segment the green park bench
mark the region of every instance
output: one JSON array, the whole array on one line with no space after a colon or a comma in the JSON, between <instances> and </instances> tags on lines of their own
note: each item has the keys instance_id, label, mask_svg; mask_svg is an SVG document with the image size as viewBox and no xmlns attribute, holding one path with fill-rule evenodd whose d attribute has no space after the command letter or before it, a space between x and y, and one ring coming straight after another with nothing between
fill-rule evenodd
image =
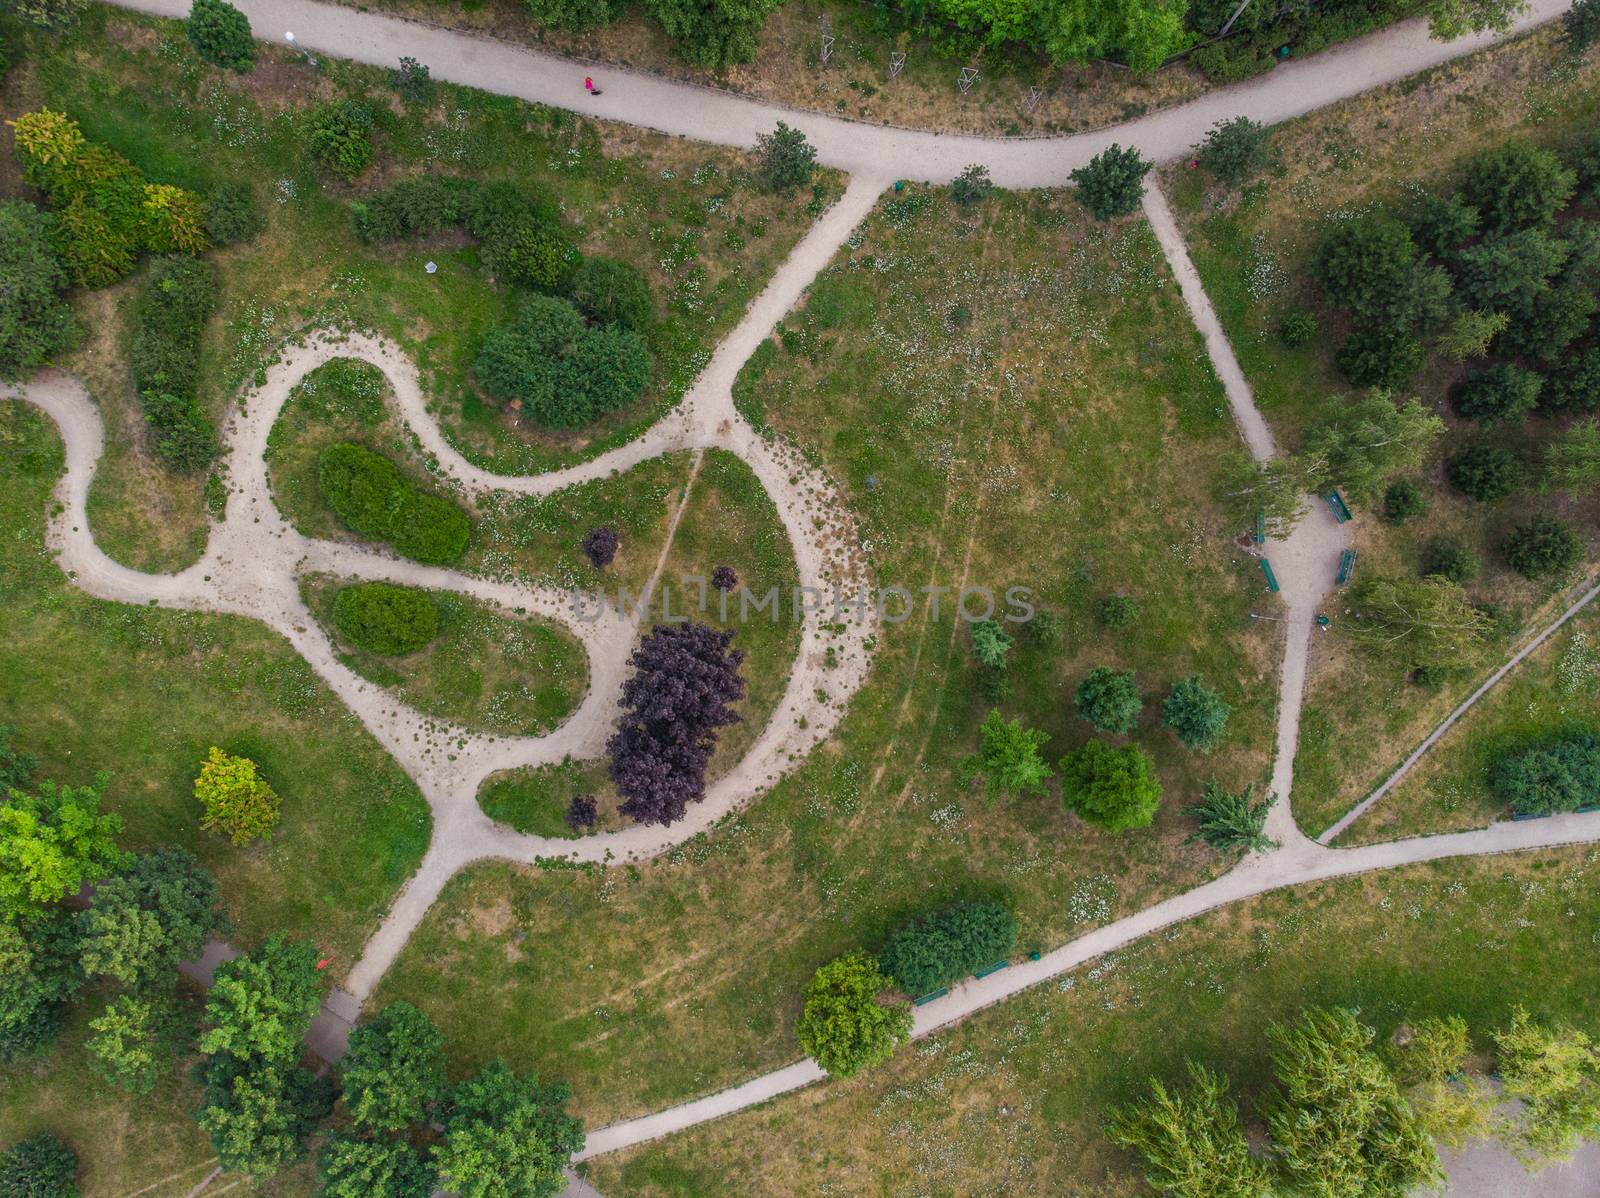
<instances>
[{"instance_id":1,"label":"green park bench","mask_svg":"<svg viewBox=\"0 0 1600 1198\"><path fill-rule=\"evenodd\" d=\"M976 972L973 977L980 979L985 977L1007 967L1010 962L1002 960Z\"/></svg>"},{"instance_id":2,"label":"green park bench","mask_svg":"<svg viewBox=\"0 0 1600 1198\"><path fill-rule=\"evenodd\" d=\"M1338 491L1334 488L1325 497L1338 523L1343 523L1351 520L1351 513L1346 503Z\"/></svg>"},{"instance_id":3,"label":"green park bench","mask_svg":"<svg viewBox=\"0 0 1600 1198\"><path fill-rule=\"evenodd\" d=\"M1264 557L1259 560L1261 568L1266 580L1267 588L1270 593L1279 593L1280 587L1269 561Z\"/></svg>"},{"instance_id":4,"label":"green park bench","mask_svg":"<svg viewBox=\"0 0 1600 1198\"><path fill-rule=\"evenodd\" d=\"M1264 543L1265 537L1265 530L1266 524L1264 511L1257 511L1254 535L1254 540L1257 545Z\"/></svg>"},{"instance_id":5,"label":"green park bench","mask_svg":"<svg viewBox=\"0 0 1600 1198\"><path fill-rule=\"evenodd\" d=\"M1344 585L1349 581L1357 560L1357 552L1352 549L1346 549L1342 552L1336 581L1337 585Z\"/></svg>"},{"instance_id":6,"label":"green park bench","mask_svg":"<svg viewBox=\"0 0 1600 1198\"><path fill-rule=\"evenodd\" d=\"M945 996L950 992L947 987L922 996L913 1000L913 1006L920 1006Z\"/></svg>"}]
</instances>

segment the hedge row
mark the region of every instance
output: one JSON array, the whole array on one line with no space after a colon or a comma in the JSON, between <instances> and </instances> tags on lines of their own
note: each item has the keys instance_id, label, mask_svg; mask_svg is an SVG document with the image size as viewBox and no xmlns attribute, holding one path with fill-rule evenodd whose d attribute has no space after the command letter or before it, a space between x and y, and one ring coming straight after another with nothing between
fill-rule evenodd
<instances>
[{"instance_id":1,"label":"hedge row","mask_svg":"<svg viewBox=\"0 0 1600 1198\"><path fill-rule=\"evenodd\" d=\"M953 904L909 924L894 934L879 957L881 968L912 996L928 993L1008 957L1014 949L1017 931L1014 915L1008 907L999 903L970 901Z\"/></svg>"},{"instance_id":2,"label":"hedge row","mask_svg":"<svg viewBox=\"0 0 1600 1198\"><path fill-rule=\"evenodd\" d=\"M216 305L218 275L212 263L175 255L155 263L137 310L137 326L130 349L130 370L154 436L158 455L179 470L201 469L219 453L213 426L197 402L198 357L201 334Z\"/></svg>"},{"instance_id":3,"label":"hedge row","mask_svg":"<svg viewBox=\"0 0 1600 1198\"><path fill-rule=\"evenodd\" d=\"M426 591L383 583L363 583L345 587L338 592L333 607L334 622L339 633L359 648L384 656L400 656L418 651L431 642L438 633L438 607Z\"/></svg>"},{"instance_id":4,"label":"hedge row","mask_svg":"<svg viewBox=\"0 0 1600 1198\"><path fill-rule=\"evenodd\" d=\"M1600 735L1589 729L1576 729L1565 732L1500 759L1490 768L1489 783L1492 792L1520 815L1550 815L1571 812L1600 802Z\"/></svg>"},{"instance_id":5,"label":"hedge row","mask_svg":"<svg viewBox=\"0 0 1600 1198\"><path fill-rule=\"evenodd\" d=\"M340 521L357 534L390 543L399 554L422 563L441 565L456 561L467 547L471 525L466 513L449 501L417 491L388 458L358 445L340 442L324 449L319 456L318 488Z\"/></svg>"}]
</instances>

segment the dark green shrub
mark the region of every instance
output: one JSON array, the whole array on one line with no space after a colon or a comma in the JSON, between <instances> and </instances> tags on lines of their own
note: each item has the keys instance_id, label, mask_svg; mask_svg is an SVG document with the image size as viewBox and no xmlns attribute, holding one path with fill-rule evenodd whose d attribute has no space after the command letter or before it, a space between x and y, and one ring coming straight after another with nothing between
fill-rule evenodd
<instances>
[{"instance_id":1,"label":"dark green shrub","mask_svg":"<svg viewBox=\"0 0 1600 1198\"><path fill-rule=\"evenodd\" d=\"M1065 641L1065 623L1057 613L1044 609L1036 611L1033 617L1022 626L1025 637L1033 643L1045 648L1059 648Z\"/></svg>"},{"instance_id":2,"label":"dark green shrub","mask_svg":"<svg viewBox=\"0 0 1600 1198\"><path fill-rule=\"evenodd\" d=\"M1501 363L1481 371L1474 371L1452 391L1452 404L1460 415L1488 428L1501 421L1520 425L1537 404L1544 382L1542 375L1517 366Z\"/></svg>"},{"instance_id":3,"label":"dark green shrub","mask_svg":"<svg viewBox=\"0 0 1600 1198\"><path fill-rule=\"evenodd\" d=\"M1129 733L1136 725L1142 703L1131 671L1115 671L1103 665L1094 669L1080 682L1075 691L1075 707L1078 715L1099 730L1114 733Z\"/></svg>"},{"instance_id":4,"label":"dark green shrub","mask_svg":"<svg viewBox=\"0 0 1600 1198\"><path fill-rule=\"evenodd\" d=\"M1590 730L1573 730L1517 752L1502 756L1489 770L1489 785L1492 792L1520 815L1548 815L1568 812L1600 802L1600 737Z\"/></svg>"},{"instance_id":5,"label":"dark green shrub","mask_svg":"<svg viewBox=\"0 0 1600 1198\"><path fill-rule=\"evenodd\" d=\"M1541 513L1515 528L1504 543L1503 550L1508 566L1530 579L1567 574L1576 568L1584 558L1585 548L1582 537L1567 523L1549 515Z\"/></svg>"},{"instance_id":6,"label":"dark green shrub","mask_svg":"<svg viewBox=\"0 0 1600 1198\"><path fill-rule=\"evenodd\" d=\"M391 71L390 84L407 105L426 105L432 102L434 88L429 68L413 57L401 56L397 69Z\"/></svg>"},{"instance_id":7,"label":"dark green shrub","mask_svg":"<svg viewBox=\"0 0 1600 1198\"><path fill-rule=\"evenodd\" d=\"M1576 177L1553 153L1520 140L1512 140L1478 154L1465 165L1464 191L1467 202L1480 212L1486 231L1502 233L1517 228L1549 224L1569 202L1576 186Z\"/></svg>"},{"instance_id":8,"label":"dark green shrub","mask_svg":"<svg viewBox=\"0 0 1600 1198\"><path fill-rule=\"evenodd\" d=\"M1403 388L1421 368L1427 353L1419 340L1401 329L1391 326L1373 326L1354 329L1335 359L1339 368L1354 384L1391 390Z\"/></svg>"},{"instance_id":9,"label":"dark green shrub","mask_svg":"<svg viewBox=\"0 0 1600 1198\"><path fill-rule=\"evenodd\" d=\"M1425 513L1427 504L1420 487L1415 482L1408 480L1397 480L1387 488L1384 498L1384 517L1392 523L1402 523L1418 517Z\"/></svg>"},{"instance_id":10,"label":"dark green shrub","mask_svg":"<svg viewBox=\"0 0 1600 1198\"><path fill-rule=\"evenodd\" d=\"M911 996L921 996L1006 959L1015 948L1017 928L1011 908L996 902L968 902L954 903L902 928L891 937L879 958L880 968Z\"/></svg>"},{"instance_id":11,"label":"dark green shrub","mask_svg":"<svg viewBox=\"0 0 1600 1198\"><path fill-rule=\"evenodd\" d=\"M441 498L412 491L401 505L389 538L395 549L401 555L425 564L444 565L458 560L464 552L470 539L471 525L466 513L453 503Z\"/></svg>"},{"instance_id":12,"label":"dark green shrub","mask_svg":"<svg viewBox=\"0 0 1600 1198\"><path fill-rule=\"evenodd\" d=\"M388 458L353 443L339 443L325 447L318 459L319 489L338 519L354 532L378 540L388 541L401 555L426 564L443 565L459 559L470 539L471 525L466 513L450 501L416 491Z\"/></svg>"},{"instance_id":13,"label":"dark green shrub","mask_svg":"<svg viewBox=\"0 0 1600 1198\"><path fill-rule=\"evenodd\" d=\"M307 116L306 146L314 161L332 174L347 180L354 179L370 166L375 155L372 143L373 116L371 110L363 103L352 100L339 100L320 105Z\"/></svg>"},{"instance_id":14,"label":"dark green shrub","mask_svg":"<svg viewBox=\"0 0 1600 1198\"><path fill-rule=\"evenodd\" d=\"M1373 319L1380 308L1406 287L1418 261L1418 250L1406 228L1388 216L1365 216L1342 223L1325 238L1312 264L1312 275L1328 303L1354 311L1360 317Z\"/></svg>"},{"instance_id":15,"label":"dark green shrub","mask_svg":"<svg viewBox=\"0 0 1600 1198\"><path fill-rule=\"evenodd\" d=\"M418 179L401 181L352 203L353 224L359 237L368 242L389 241L405 236L433 234L462 223L473 193L461 180L424 177Z\"/></svg>"},{"instance_id":16,"label":"dark green shrub","mask_svg":"<svg viewBox=\"0 0 1600 1198\"><path fill-rule=\"evenodd\" d=\"M1560 367L1551 380L1550 395L1550 406L1558 409L1591 412L1600 407L1600 345L1594 345L1567 359Z\"/></svg>"},{"instance_id":17,"label":"dark green shrub","mask_svg":"<svg viewBox=\"0 0 1600 1198\"><path fill-rule=\"evenodd\" d=\"M334 624L340 634L361 649L384 656L401 656L418 651L434 640L438 632L438 607L427 591L379 582L347 585L338 592L333 607Z\"/></svg>"},{"instance_id":18,"label":"dark green shrub","mask_svg":"<svg viewBox=\"0 0 1600 1198\"><path fill-rule=\"evenodd\" d=\"M1563 17L1565 41L1573 53L1581 54L1600 41L1600 0L1577 0Z\"/></svg>"},{"instance_id":19,"label":"dark green shrub","mask_svg":"<svg viewBox=\"0 0 1600 1198\"><path fill-rule=\"evenodd\" d=\"M202 194L205 232L212 247L221 247L249 240L265 227L265 221L256 203L253 188L246 182L225 182L212 187Z\"/></svg>"},{"instance_id":20,"label":"dark green shrub","mask_svg":"<svg viewBox=\"0 0 1600 1198\"><path fill-rule=\"evenodd\" d=\"M1414 685L1429 691L1438 691L1446 684L1455 671L1448 667L1433 665L1417 666L1411 673L1410 680Z\"/></svg>"},{"instance_id":21,"label":"dark green shrub","mask_svg":"<svg viewBox=\"0 0 1600 1198\"><path fill-rule=\"evenodd\" d=\"M1235 118L1218 122L1208 133L1196 155L1201 167L1209 171L1218 181L1231 188L1239 186L1272 167L1274 160L1268 127L1243 115Z\"/></svg>"},{"instance_id":22,"label":"dark green shrub","mask_svg":"<svg viewBox=\"0 0 1600 1198\"><path fill-rule=\"evenodd\" d=\"M318 458L318 478L321 494L340 521L353 532L376 539L387 539L412 488L388 458L353 443L338 443L325 448Z\"/></svg>"},{"instance_id":23,"label":"dark green shrub","mask_svg":"<svg viewBox=\"0 0 1600 1198\"><path fill-rule=\"evenodd\" d=\"M1523 465L1511 451L1496 445L1477 445L1450 459L1447 469L1450 484L1459 491L1482 502L1497 502L1519 489L1524 481Z\"/></svg>"},{"instance_id":24,"label":"dark green shrub","mask_svg":"<svg viewBox=\"0 0 1600 1198\"><path fill-rule=\"evenodd\" d=\"M1093 826L1112 832L1149 826L1159 806L1161 787L1151 760L1133 744L1117 748L1099 740L1092 740L1062 758L1059 764L1063 805Z\"/></svg>"},{"instance_id":25,"label":"dark green shrub","mask_svg":"<svg viewBox=\"0 0 1600 1198\"><path fill-rule=\"evenodd\" d=\"M78 1198L79 1192L75 1184L78 1166L77 1155L51 1131L43 1131L17 1143L0 1156L0 1198Z\"/></svg>"},{"instance_id":26,"label":"dark green shrub","mask_svg":"<svg viewBox=\"0 0 1600 1198\"><path fill-rule=\"evenodd\" d=\"M225 0L194 0L186 26L188 38L201 58L218 66L240 72L252 70L256 55L256 47L247 17L237 8Z\"/></svg>"},{"instance_id":27,"label":"dark green shrub","mask_svg":"<svg viewBox=\"0 0 1600 1198\"><path fill-rule=\"evenodd\" d=\"M1458 585L1465 585L1476 578L1481 568L1481 561L1474 552L1459 541L1448 539L1440 539L1433 542L1424 550L1421 561L1421 575L1426 576L1441 576Z\"/></svg>"},{"instance_id":28,"label":"dark green shrub","mask_svg":"<svg viewBox=\"0 0 1600 1198\"><path fill-rule=\"evenodd\" d=\"M0 292L0 379L20 378L70 346L78 330L64 294L69 283L68 271L49 240L50 219L32 204L8 199L0 203L0 277L6 281Z\"/></svg>"},{"instance_id":29,"label":"dark green shrub","mask_svg":"<svg viewBox=\"0 0 1600 1198\"><path fill-rule=\"evenodd\" d=\"M760 178L766 188L779 194L788 194L809 184L816 169L816 150L809 143L801 130L789 126L780 120L772 134L758 134L756 148Z\"/></svg>"},{"instance_id":30,"label":"dark green shrub","mask_svg":"<svg viewBox=\"0 0 1600 1198\"><path fill-rule=\"evenodd\" d=\"M1576 284L1564 279L1560 285L1550 288L1535 296L1517 312L1495 342L1496 352L1521 356L1553 363L1566 348L1583 335L1600 304L1593 291L1593 284Z\"/></svg>"},{"instance_id":31,"label":"dark green shrub","mask_svg":"<svg viewBox=\"0 0 1600 1198\"><path fill-rule=\"evenodd\" d=\"M1183 745L1190 750L1205 753L1213 751L1224 735L1231 709L1214 690L1205 684L1201 675L1195 674L1177 682L1163 706L1163 723L1173 731Z\"/></svg>"},{"instance_id":32,"label":"dark green shrub","mask_svg":"<svg viewBox=\"0 0 1600 1198\"><path fill-rule=\"evenodd\" d=\"M1480 220L1477 210L1466 203L1460 193L1445 197L1425 192L1417 201L1407 220L1417 246L1437 256L1444 257L1477 233Z\"/></svg>"},{"instance_id":33,"label":"dark green shrub","mask_svg":"<svg viewBox=\"0 0 1600 1198\"><path fill-rule=\"evenodd\" d=\"M988 168L980 164L971 164L951 182L951 197L959 207L968 208L986 199L994 189Z\"/></svg>"},{"instance_id":34,"label":"dark green shrub","mask_svg":"<svg viewBox=\"0 0 1600 1198\"><path fill-rule=\"evenodd\" d=\"M1114 143L1084 166L1071 172L1070 177L1077 186L1077 198L1097 219L1109 220L1131 213L1139 207L1143 196L1143 178L1154 165L1144 159L1134 147L1124 148Z\"/></svg>"},{"instance_id":35,"label":"dark green shrub","mask_svg":"<svg viewBox=\"0 0 1600 1198\"><path fill-rule=\"evenodd\" d=\"M186 472L201 469L216 457L219 450L213 426L196 398L199 346L202 333L214 310L219 280L213 263L187 256L173 256L155 261L136 311L136 329L129 348L130 369L158 455L172 467Z\"/></svg>"},{"instance_id":36,"label":"dark green shrub","mask_svg":"<svg viewBox=\"0 0 1600 1198\"><path fill-rule=\"evenodd\" d=\"M23 20L47 31L59 33L74 26L88 5L89 0L11 0L7 7Z\"/></svg>"},{"instance_id":37,"label":"dark green shrub","mask_svg":"<svg viewBox=\"0 0 1600 1198\"><path fill-rule=\"evenodd\" d=\"M1315 316L1310 312L1303 309L1296 309L1285 316L1278 326L1278 337L1286 347L1297 348L1310 344L1317 336L1318 326Z\"/></svg>"},{"instance_id":38,"label":"dark green shrub","mask_svg":"<svg viewBox=\"0 0 1600 1198\"><path fill-rule=\"evenodd\" d=\"M1131 596L1116 594L1104 597L1100 605L1100 616L1103 623L1110 629L1121 629L1132 626L1138 620L1140 613L1140 605L1137 599Z\"/></svg>"},{"instance_id":39,"label":"dark green shrub","mask_svg":"<svg viewBox=\"0 0 1600 1198\"><path fill-rule=\"evenodd\" d=\"M647 282L641 271L629 264L608 257L586 257L573 273L571 288L571 300L589 320L599 325L614 325L645 335L652 326L654 311Z\"/></svg>"},{"instance_id":40,"label":"dark green shrub","mask_svg":"<svg viewBox=\"0 0 1600 1198\"><path fill-rule=\"evenodd\" d=\"M651 368L650 355L638 335L624 328L589 328L572 304L554 298L537 296L527 299L514 322L495 328L485 339L473 366L486 392L499 399L521 401L524 410L538 423L552 428L579 428L636 400L649 382Z\"/></svg>"}]
</instances>

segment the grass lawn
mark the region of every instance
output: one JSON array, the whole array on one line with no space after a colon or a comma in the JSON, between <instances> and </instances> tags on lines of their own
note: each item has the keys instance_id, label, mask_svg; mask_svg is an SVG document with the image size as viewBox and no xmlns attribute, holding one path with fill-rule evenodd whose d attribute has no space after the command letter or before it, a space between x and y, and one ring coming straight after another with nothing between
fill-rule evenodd
<instances>
[{"instance_id":1,"label":"grass lawn","mask_svg":"<svg viewBox=\"0 0 1600 1198\"><path fill-rule=\"evenodd\" d=\"M905 917L954 896L1005 895L1018 907L1023 947L1048 946L1216 873L1223 865L1206 849L1182 843L1193 825L1180 811L1213 772L1230 786L1266 777L1275 697L1276 625L1249 620L1250 609L1268 611L1254 561L1232 546L1207 496L1207 472L1237 436L1153 238L1141 222L1095 226L1065 194L1000 194L967 214L941 192L911 192L884 205L826 272L739 391L743 406L814 456L845 489L882 585L1028 585L1061 622L1058 646L1020 637L1011 651L1012 692L999 706L1048 732L1051 761L1089 734L1070 709L1072 687L1096 663L1134 668L1146 703L1136 739L1154 757L1167 794L1155 828L1111 837L1064 813L1054 793L988 802L956 774L991 703L979 693L969 635L950 607L882 627L872 672L834 739L750 808L654 863L605 871L535 870L485 863L455 878L381 987L379 1002L402 997L427 1009L447 1031L464 1067L497 1053L576 1083L575 1107L596 1124L702 1093L798 1056L791 1031L804 981L821 962L859 944L874 946ZM1210 759L1188 754L1159 724L1159 703L1172 681L1200 670L1234 707L1227 741ZM734 552L704 538L725 527L720 515L699 535L688 516L673 552L697 572ZM1110 593L1137 595L1143 612L1133 627L1111 632L1097 614ZM531 787L547 820L581 779L548 776ZM728 563L754 575L763 555L745 549Z\"/></svg>"},{"instance_id":2,"label":"grass lawn","mask_svg":"<svg viewBox=\"0 0 1600 1198\"><path fill-rule=\"evenodd\" d=\"M1600 62L1575 62L1558 48L1558 31L1549 29L1285 124L1273 136L1283 167L1231 199L1212 188L1204 172L1169 167L1164 180L1189 240L1191 253L1266 416L1287 448L1296 449L1303 433L1356 392L1333 363L1349 325L1346 315L1324 308L1307 273L1311 258L1332 223L1378 206L1398 207L1418 187L1450 191L1458 161L1514 135L1563 149L1590 135L1600 111ZM1318 834L1376 783L1528 633L1556 614L1565 586L1530 583L1506 568L1499 548L1509 529L1536 511L1556 512L1590 535L1600 521L1600 498L1520 493L1496 505L1483 505L1454 492L1444 481L1444 460L1467 444L1491 438L1530 460L1568 419L1537 415L1522 427L1499 427L1487 436L1453 414L1445 397L1467 368L1435 355L1415 382L1414 392L1444 415L1448 429L1418 479L1429 506L1425 517L1397 527L1378 518L1377 503L1357 504L1351 544L1359 553L1358 575L1415 573L1434 539L1457 538L1478 554L1485 568L1468 590L1474 602L1494 606L1496 629L1477 661L1434 692L1410 683L1408 662L1358 650L1338 634L1339 599L1329 599L1334 632L1315 641L1296 773L1295 814L1307 833ZM1282 318L1297 307L1314 312L1322 330L1309 346L1290 350L1276 335Z\"/></svg>"},{"instance_id":3,"label":"grass lawn","mask_svg":"<svg viewBox=\"0 0 1600 1198\"><path fill-rule=\"evenodd\" d=\"M131 1096L92 1070L83 1043L92 1034L86 1024L104 1008L104 997L88 992L81 994L63 1034L46 1052L0 1068L0 1149L43 1130L54 1130L79 1156L78 1188L83 1198L187 1198L215 1167L216 1158L209 1137L196 1124L193 1111L201 1104L201 1090L190 1080L187 1061L148 1095ZM255 1182L225 1173L200 1194L204 1198L227 1187L230 1195L266 1198L308 1198L316 1189L313 1167L308 1161L268 1181Z\"/></svg>"},{"instance_id":4,"label":"grass lawn","mask_svg":"<svg viewBox=\"0 0 1600 1198\"><path fill-rule=\"evenodd\" d=\"M30 36L25 60L9 71L0 98L5 118L46 105L77 118L87 137L122 152L153 179L200 188L222 180L252 181L269 227L249 243L215 253L223 275L221 304L202 345L200 401L219 417L241 384L253 378L284 337L320 324L370 328L394 338L415 356L442 426L465 453L496 470L528 472L587 457L634 436L673 404L811 220L805 205L762 193L752 184L749 155L597 122L463 88L440 86L430 107L406 109L387 85L387 73L327 58L315 73L284 47L264 46L256 70L243 76L202 65L177 23L93 6L77 30L58 40ZM511 180L557 199L582 250L629 260L645 272L656 301L654 380L642 400L579 434L549 435L514 423L475 389L470 367L483 333L514 309L517 296L484 277L475 246L456 234L422 242L363 247L352 232L348 202L381 185L426 172ZM85 379L109 423L111 450L97 477L90 516L108 553L140 568L173 569L195 559L205 540L205 475L173 478L150 456L124 360L141 272L112 288L79 296L85 342L64 364ZM320 178L303 148L302 113L316 102L363 97L376 113L376 164L351 186ZM27 195L12 154L0 155L0 195ZM841 177L824 172L823 195L839 191Z\"/></svg>"},{"instance_id":5,"label":"grass lawn","mask_svg":"<svg viewBox=\"0 0 1600 1198\"><path fill-rule=\"evenodd\" d=\"M588 1163L588 1175L609 1198L733 1198L737 1195L1032 1193L1119 1196L1141 1193L1132 1161L1104 1139L1099 1129L1108 1107L1142 1093L1150 1076L1176 1081L1188 1056L1230 1076L1248 1118L1271 1078L1265 1026L1315 1004L1351 1006L1385 1038L1399 1023L1456 1012L1471 1023L1482 1047L1514 1005L1600 1033L1593 994L1600 981L1600 957L1574 947L1591 941L1600 927L1600 851L1575 848L1430 864L1267 895L1146 939L902 1050L890 1062L849 1082L828 1083L658 1142Z\"/></svg>"},{"instance_id":6,"label":"grass lawn","mask_svg":"<svg viewBox=\"0 0 1600 1198\"><path fill-rule=\"evenodd\" d=\"M384 657L350 645L337 633L332 604L345 581L326 576L303 578L301 588L309 608L340 649L342 661L368 680L393 690L399 698L420 711L462 726L505 735L532 736L544 734L565 721L582 700L587 686L586 658L581 644L563 627L551 621L515 616L454 592L433 592L439 615L438 635L427 647L399 658Z\"/></svg>"},{"instance_id":7,"label":"grass lawn","mask_svg":"<svg viewBox=\"0 0 1600 1198\"><path fill-rule=\"evenodd\" d=\"M102 770L111 772L106 805L125 821L124 844L129 848L188 847L217 875L243 947L278 929L314 940L332 959L336 976L348 969L397 888L414 871L429 838L430 815L415 786L281 637L246 619L101 602L84 595L65 578L42 540L51 489L63 466L55 426L30 406L8 401L0 412L0 620L0 722L17 726L17 747L41 759L40 776L80 785ZM201 831L192 780L210 745L254 758L282 799L282 820L271 841L234 849L223 837Z\"/></svg>"},{"instance_id":8,"label":"grass lawn","mask_svg":"<svg viewBox=\"0 0 1600 1198\"><path fill-rule=\"evenodd\" d=\"M1591 607L1584 610L1497 685L1422 758L1407 777L1347 830L1337 843L1348 845L1478 827L1510 817L1510 809L1487 788L1488 770L1500 756L1573 726L1593 726L1600 718L1600 658L1595 643L1600 631L1600 615Z\"/></svg>"}]
</instances>

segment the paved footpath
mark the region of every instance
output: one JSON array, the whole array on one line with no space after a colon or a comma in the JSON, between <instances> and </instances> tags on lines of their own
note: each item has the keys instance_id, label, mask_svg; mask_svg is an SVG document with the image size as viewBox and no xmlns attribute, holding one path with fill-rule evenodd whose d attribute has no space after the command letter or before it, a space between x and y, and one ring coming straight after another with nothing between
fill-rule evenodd
<instances>
[{"instance_id":1,"label":"paved footpath","mask_svg":"<svg viewBox=\"0 0 1600 1198\"><path fill-rule=\"evenodd\" d=\"M1063 185L1072 171L1115 140L1161 162L1185 155L1215 122L1242 114L1273 124L1409 75L1492 43L1492 35L1434 43L1421 22L1408 22L1114 129L1050 139L991 139L894 129L792 110L714 90L607 68L602 99L585 95L581 80L592 66L478 36L309 0L241 0L258 36L291 30L311 49L388 67L407 55L427 63L437 78L719 144L749 146L781 116L804 130L825 162L855 176L846 200L803 242L697 384L707 406L689 404L622 454L633 460L697 441L672 422L696 424L696 411L725 415L725 392L737 368L815 276L888 179L944 182L975 161L988 166L997 184L1012 188ZM1041 957L965 983L916 1011L913 1035L924 1036L1163 927L1278 888L1430 860L1600 840L1600 816L1570 816L1344 850L1329 849L1300 835L1289 812L1293 755L1313 612L1332 582L1332 556L1345 535L1317 506L1291 537L1268 547L1282 578L1289 629L1282 677L1274 792L1280 796L1269 826L1278 848L1248 858L1225 876L1094 931ZM438 826L433 847L442 863L400 900L354 976L354 995L335 994L312 1036L325 1056L337 1056L361 1003L463 854L455 845L474 839L473 854L518 856L503 838L451 838ZM1272 456L1276 448L1203 291L1163 198L1152 191L1145 208L1218 370L1246 443L1258 459ZM640 1143L756 1104L822 1079L822 1072L807 1059L706 1098L591 1133L579 1159ZM88 436L75 437L64 423L70 465L63 484L71 515L56 521L57 545L69 541L81 558L104 558L75 524L93 465ZM141 598L203 607L181 582L139 576ZM1551 19L1567 8L1566 0L1535 0L1516 26L1518 30ZM188 0L138 0L128 6L176 18L188 14ZM459 481L470 490L508 482L478 477L458 462ZM218 944L193 971L205 978L227 949ZM56 414L88 424L86 413L57 397ZM436 816L466 808L430 793ZM114 588L133 581L107 569L101 578ZM431 422L409 412L414 428L431 431ZM1488 1176L1512 1178L1500 1165L1487 1165ZM543 491L557 483L529 480L524 486ZM1533 1183L1518 1177L1519 1193L1536 1193ZM761 455L748 441L738 447L748 457ZM1461 1193L1490 1193L1467 1184Z\"/></svg>"},{"instance_id":2,"label":"paved footpath","mask_svg":"<svg viewBox=\"0 0 1600 1198\"><path fill-rule=\"evenodd\" d=\"M1184 156L1217 121L1243 115L1274 124L1396 80L1493 43L1494 35L1478 35L1444 43L1428 38L1425 21L1411 20L1309 57L1284 63L1262 76L1110 129L1059 137L998 139L914 131L847 120L608 66L602 68L503 41L313 0L238 0L258 37L280 41L287 31L309 49L392 68L403 55L418 58L439 79L717 144L749 147L780 118L803 129L824 163L854 173L933 182L947 182L971 163L987 164L997 185L1014 188L1066 185L1070 172L1113 142L1135 146L1155 162ZM1553 18L1569 7L1569 0L1534 0L1515 26L1520 31ZM125 6L173 18L187 17L190 0L113 0ZM583 89L584 76L602 72L603 97L590 97Z\"/></svg>"}]
</instances>

